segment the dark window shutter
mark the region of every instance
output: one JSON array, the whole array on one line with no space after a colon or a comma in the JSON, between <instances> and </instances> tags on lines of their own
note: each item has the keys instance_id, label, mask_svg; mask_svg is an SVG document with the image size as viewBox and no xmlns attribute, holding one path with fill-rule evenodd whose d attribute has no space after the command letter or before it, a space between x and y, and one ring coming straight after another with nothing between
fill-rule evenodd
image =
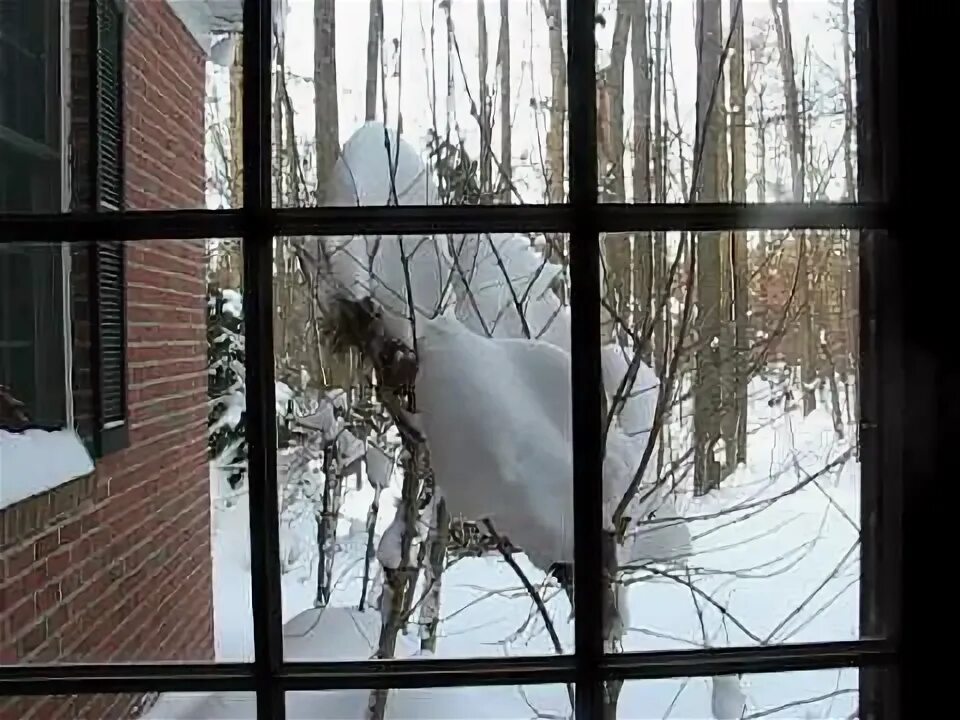
<instances>
[{"instance_id":1,"label":"dark window shutter","mask_svg":"<svg viewBox=\"0 0 960 720\"><path fill-rule=\"evenodd\" d=\"M95 127L96 202L98 210L123 210L124 199L123 186L123 98L122 75L122 37L123 17L116 0L94 0L96 6L97 24L95 47L96 118Z\"/></svg>"},{"instance_id":2,"label":"dark window shutter","mask_svg":"<svg viewBox=\"0 0 960 720\"><path fill-rule=\"evenodd\" d=\"M122 241L98 241L94 247L94 291L96 387L100 454L106 454L125 447L128 439L126 392L126 328L125 249ZM96 9L95 60L95 134L94 142L96 205L98 211L119 211L124 209L124 152L122 66L122 38L123 14L116 0L94 0Z\"/></svg>"}]
</instances>

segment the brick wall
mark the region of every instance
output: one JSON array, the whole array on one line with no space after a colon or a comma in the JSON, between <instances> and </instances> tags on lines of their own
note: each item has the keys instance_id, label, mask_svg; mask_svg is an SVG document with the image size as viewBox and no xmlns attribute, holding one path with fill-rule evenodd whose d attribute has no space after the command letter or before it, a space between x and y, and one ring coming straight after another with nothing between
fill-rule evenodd
<instances>
[{"instance_id":1,"label":"brick wall","mask_svg":"<svg viewBox=\"0 0 960 720\"><path fill-rule=\"evenodd\" d=\"M95 474L0 511L0 663L53 662L212 661L213 635L209 506L206 449L206 346L204 250L201 242L151 241L127 244L128 396L129 447L99 460ZM200 49L164 1L128 0L124 60L127 206L132 210L203 206L204 199L204 65ZM105 720L135 715L145 700L138 695L11 700L0 704L0 720L44 720L58 718ZM89 422L92 395L88 348L85 248L73 250L74 394L78 419ZM86 36L84 0L72 0L74 54L73 110L83 109L72 128L75 139L75 200L84 203L85 59L76 50Z\"/></svg>"}]
</instances>

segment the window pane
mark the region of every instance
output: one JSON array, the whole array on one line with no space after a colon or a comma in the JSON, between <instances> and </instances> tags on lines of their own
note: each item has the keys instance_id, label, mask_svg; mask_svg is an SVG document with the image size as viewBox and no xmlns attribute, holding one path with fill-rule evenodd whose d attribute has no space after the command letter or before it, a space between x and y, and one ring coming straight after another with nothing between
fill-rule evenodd
<instances>
[{"instance_id":1,"label":"window pane","mask_svg":"<svg viewBox=\"0 0 960 720\"><path fill-rule=\"evenodd\" d=\"M237 207L241 204L240 152L241 78L239 47L243 0L223 0L212 13L204 3L166 0L47 0L32 2L4 2L0 17L3 32L0 48L0 212L52 212L95 209L99 211Z\"/></svg>"},{"instance_id":2,"label":"window pane","mask_svg":"<svg viewBox=\"0 0 960 720\"><path fill-rule=\"evenodd\" d=\"M853 2L824 0L770 3L765 0L649 0L603 0L597 5L602 19L597 26L599 198L609 202L720 202L837 201L854 199L857 182Z\"/></svg>"},{"instance_id":3,"label":"window pane","mask_svg":"<svg viewBox=\"0 0 960 720\"><path fill-rule=\"evenodd\" d=\"M0 211L32 212L37 211L56 212L60 207L60 185L59 181L61 148L59 106L59 65L51 60L58 57L62 46L57 5L53 2L5 2L0 9L0 27L4 28L0 41Z\"/></svg>"},{"instance_id":4,"label":"window pane","mask_svg":"<svg viewBox=\"0 0 960 720\"><path fill-rule=\"evenodd\" d=\"M877 548L861 546L861 473L858 453L859 331L857 238L842 231L704 233L694 238L678 233L609 236L604 239L605 277L602 315L604 384L609 408L604 472L610 525L618 529L618 597L622 626L608 637L608 647L632 651L855 639L883 628L861 629L860 596L877 601L878 577L861 574L861 558Z\"/></svg>"},{"instance_id":5,"label":"window pane","mask_svg":"<svg viewBox=\"0 0 960 720\"><path fill-rule=\"evenodd\" d=\"M274 78L273 121L275 204L279 206L422 204L560 203L566 199L566 3L557 0L535 3L484 0L480 3L437 3L430 0L288 0L275 41L277 67ZM409 141L412 152L396 153L396 134ZM427 163L421 174L409 165L417 155ZM358 180L351 176L377 168L377 177ZM368 120L378 123L353 136ZM384 139L384 122L392 134Z\"/></svg>"},{"instance_id":6,"label":"window pane","mask_svg":"<svg viewBox=\"0 0 960 720\"><path fill-rule=\"evenodd\" d=\"M572 652L573 624L569 599L573 542L571 451L569 421L569 319L565 303L564 239L514 235L429 237L288 238L275 242L276 368L280 416L278 472L281 489L280 541L287 659L358 659L429 654L450 657ZM416 313L414 343L404 266L408 271Z\"/></svg>"},{"instance_id":7,"label":"window pane","mask_svg":"<svg viewBox=\"0 0 960 720\"><path fill-rule=\"evenodd\" d=\"M24 243L0 244L0 385L4 388L5 398L0 401L0 426L19 428L29 423L48 426L61 425L66 419L66 376L64 372L64 259L61 245L57 243Z\"/></svg>"},{"instance_id":8,"label":"window pane","mask_svg":"<svg viewBox=\"0 0 960 720\"><path fill-rule=\"evenodd\" d=\"M861 680L881 675L878 671L845 668L832 670L657 680L625 681L619 694L616 716L623 720L674 718L779 718L795 720L799 718L827 718L834 720L863 716L859 713Z\"/></svg>"},{"instance_id":9,"label":"window pane","mask_svg":"<svg viewBox=\"0 0 960 720\"><path fill-rule=\"evenodd\" d=\"M255 704L253 693L223 692L212 697L206 693L123 694L93 694L62 696L13 697L0 699L0 717L21 720L47 720L51 718L93 718L108 720L139 717L145 720L190 720L249 717L253 720L256 715L196 715L193 709L214 703L216 708L246 707L246 703Z\"/></svg>"},{"instance_id":10,"label":"window pane","mask_svg":"<svg viewBox=\"0 0 960 720\"><path fill-rule=\"evenodd\" d=\"M103 423L105 348L91 296L91 246L73 243L68 252L69 324L58 329L60 344L40 348L64 362L63 334L70 338L68 374L61 366L59 384L70 408L69 421L58 429L34 428L18 432L0 431L0 565L0 656L5 664L45 662L211 661L251 659L246 495L242 479L244 463L243 414L245 406L238 242L152 241L126 244L124 251L125 296L122 333L125 340L126 381L121 389L127 411L119 426ZM120 430L124 440L109 445Z\"/></svg>"},{"instance_id":11,"label":"window pane","mask_svg":"<svg viewBox=\"0 0 960 720\"><path fill-rule=\"evenodd\" d=\"M513 718L563 718L572 716L570 696L573 689L561 684L401 689L378 692L385 701L385 713L379 717L432 720L448 720L461 717L498 719ZM378 691L364 690L287 692L287 716L293 720L314 720L318 718L366 718L368 705L377 698ZM228 717L241 719L254 718L253 713ZM225 719L229 716L216 715L212 717Z\"/></svg>"}]
</instances>

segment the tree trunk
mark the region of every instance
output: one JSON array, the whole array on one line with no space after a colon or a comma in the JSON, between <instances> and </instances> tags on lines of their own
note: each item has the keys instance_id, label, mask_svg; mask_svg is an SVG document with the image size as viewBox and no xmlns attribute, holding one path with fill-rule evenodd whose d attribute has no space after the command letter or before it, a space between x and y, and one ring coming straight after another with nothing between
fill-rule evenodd
<instances>
[{"instance_id":1,"label":"tree trunk","mask_svg":"<svg viewBox=\"0 0 960 720\"><path fill-rule=\"evenodd\" d=\"M697 328L696 379L694 419L695 451L694 485L696 494L704 494L721 482L720 464L715 458L715 448L721 436L722 367L720 347L722 339L722 251L724 243L723 232L700 233L697 244ZM697 0L697 24L698 70L696 140L694 154L693 191L695 201L715 202L722 200L722 189L725 183L720 171L727 165L720 157L726 153L723 117L721 64L723 43L721 20L721 0Z\"/></svg>"},{"instance_id":2,"label":"tree trunk","mask_svg":"<svg viewBox=\"0 0 960 720\"><path fill-rule=\"evenodd\" d=\"M616 10L609 65L601 71L598 86L597 111L598 159L599 163L598 176L601 187L601 201L623 202L625 197L624 154L624 107L623 96L625 63L631 22L633 15L633 6L643 0L619 0Z\"/></svg>"},{"instance_id":3,"label":"tree trunk","mask_svg":"<svg viewBox=\"0 0 960 720\"><path fill-rule=\"evenodd\" d=\"M666 150L664 126L666 99L664 78L665 74L665 63L663 41L663 11L662 0L657 0L655 28L655 46L653 80L654 105L653 140L651 148L655 202L666 203L667 194L666 181ZM662 377L664 360L669 357L669 350L671 323L671 305L669 301L670 291L668 273L666 233L659 231L654 233L654 307L664 306L655 320L653 332L653 366ZM658 452L658 476L662 452L662 445Z\"/></svg>"},{"instance_id":4,"label":"tree trunk","mask_svg":"<svg viewBox=\"0 0 960 720\"><path fill-rule=\"evenodd\" d=\"M551 62L550 66L552 83L550 114L550 125L547 136L547 163L546 174L548 199L549 203L563 203L565 195L565 133L567 100L566 59L563 42L562 0L542 0L548 28L548 38Z\"/></svg>"},{"instance_id":5,"label":"tree trunk","mask_svg":"<svg viewBox=\"0 0 960 720\"><path fill-rule=\"evenodd\" d=\"M324 186L327 176L334 166L339 153L339 135L338 100L336 70L336 45L335 0L314 0L314 76L315 98L315 129L317 184L317 204L322 205L325 198L325 190Z\"/></svg>"},{"instance_id":6,"label":"tree trunk","mask_svg":"<svg viewBox=\"0 0 960 720\"><path fill-rule=\"evenodd\" d=\"M242 71L243 39L241 35L237 39L233 60L229 70L230 94L229 125L230 160L229 175L229 201L232 208L241 208L243 204L243 152Z\"/></svg>"},{"instance_id":7,"label":"tree trunk","mask_svg":"<svg viewBox=\"0 0 960 720\"><path fill-rule=\"evenodd\" d=\"M511 116L511 84L510 79L511 69L510 35L509 12L509 0L500 0L500 10L501 20L498 45L497 65L500 69L500 112L501 134L501 156L500 160L501 182L499 197L500 202L504 204L510 204L512 196L512 139Z\"/></svg>"},{"instance_id":8,"label":"tree trunk","mask_svg":"<svg viewBox=\"0 0 960 720\"><path fill-rule=\"evenodd\" d=\"M435 496L428 538L427 565L425 571L425 595L420 614L420 625L422 626L421 649L432 653L436 653L437 635L440 620L439 609L443 572L445 563L449 529L449 517L444 500Z\"/></svg>"},{"instance_id":9,"label":"tree trunk","mask_svg":"<svg viewBox=\"0 0 960 720\"><path fill-rule=\"evenodd\" d=\"M321 511L317 516L318 540L318 561L317 592L315 600L315 607L324 607L329 603L332 586L333 565L336 549L336 532L339 516L341 485L340 467L337 444L335 440L325 445L323 458L324 478Z\"/></svg>"},{"instance_id":10,"label":"tree trunk","mask_svg":"<svg viewBox=\"0 0 960 720\"><path fill-rule=\"evenodd\" d=\"M365 554L359 610L364 611L366 604L370 578L370 572L375 556L375 528L379 510L380 498L382 489L378 485L374 489L374 496L367 514L365 531L367 536Z\"/></svg>"},{"instance_id":11,"label":"tree trunk","mask_svg":"<svg viewBox=\"0 0 960 720\"><path fill-rule=\"evenodd\" d=\"M403 514L404 527L401 536L400 566L395 569L384 568L385 579L380 600L380 608L382 623L376 659L389 659L395 656L398 635L405 621L403 614L406 593L411 591L408 580L413 569L409 567L410 554L418 518L417 505L419 486L421 449L405 442L403 466L403 479L400 504L396 511ZM371 692L368 708L370 720L384 720L388 690L376 689Z\"/></svg>"},{"instance_id":12,"label":"tree trunk","mask_svg":"<svg viewBox=\"0 0 960 720\"><path fill-rule=\"evenodd\" d=\"M859 303L859 232L849 229L844 254L846 260L845 277L846 310L847 350L850 372L846 373L845 386L849 388L849 376L853 375L853 413L857 431L856 446L859 447L860 395L860 373L859 332L860 326ZM841 8L842 15L841 22L844 69L843 77L844 81L843 91L845 123L843 138L843 145L845 176L845 200L855 201L857 180L854 164L853 135L855 130L854 119L854 100L852 88L852 64L850 16L849 0L843 0ZM848 419L851 411L851 403L848 399L847 407Z\"/></svg>"},{"instance_id":13,"label":"tree trunk","mask_svg":"<svg viewBox=\"0 0 960 720\"><path fill-rule=\"evenodd\" d=\"M805 192L805 145L800 114L800 101L797 88L790 16L788 0L770 0L778 43L778 51L785 101L785 110L791 174L791 201L803 203ZM816 408L816 395L813 389L816 379L815 369L817 362L813 332L813 323L807 244L804 231L799 231L799 313L800 343L802 351L801 372L803 411L806 416Z\"/></svg>"},{"instance_id":14,"label":"tree trunk","mask_svg":"<svg viewBox=\"0 0 960 720\"><path fill-rule=\"evenodd\" d=\"M488 84L489 47L488 32L485 10L485 0L476 0L478 31L479 98L479 108L478 108L480 131L479 176L481 203L489 203L493 198L492 175L492 134L491 95Z\"/></svg>"},{"instance_id":15,"label":"tree trunk","mask_svg":"<svg viewBox=\"0 0 960 720\"><path fill-rule=\"evenodd\" d=\"M735 452L728 454L728 460L738 464L746 461L747 449L747 434L746 430L748 406L747 397L748 382L747 371L749 364L748 306L749 260L746 232L739 230L732 233L731 255L733 290L735 337L734 368L734 396L731 404L735 418ZM730 180L731 198L734 203L746 203L746 90L744 76L744 57L745 49L742 4L736 2L731 5L730 24L732 55L730 59L730 117L731 171Z\"/></svg>"},{"instance_id":16,"label":"tree trunk","mask_svg":"<svg viewBox=\"0 0 960 720\"><path fill-rule=\"evenodd\" d=\"M645 0L633 0L631 7L632 16L631 39L631 57L633 69L633 159L632 178L634 203L649 203L651 198L650 167L650 121L651 91L650 62L648 41L647 4ZM634 236L634 271L633 284L635 324L642 322L645 329L649 327L653 293L654 266L651 233L639 233ZM644 361L649 364L653 361L649 344L639 350Z\"/></svg>"},{"instance_id":17,"label":"tree trunk","mask_svg":"<svg viewBox=\"0 0 960 720\"><path fill-rule=\"evenodd\" d=\"M367 44L365 98L365 121L371 121L376 119L378 79L380 74L379 61L380 48L383 41L383 13L382 0L370 0L369 5L368 37Z\"/></svg>"},{"instance_id":18,"label":"tree trunk","mask_svg":"<svg viewBox=\"0 0 960 720\"><path fill-rule=\"evenodd\" d=\"M762 88L757 94L757 115L756 119L757 129L757 143L756 152L759 159L756 183L757 199L760 204L766 203L767 199L766 164L767 151L766 134L766 117L764 107L764 89ZM760 257L767 257L768 231L764 229L759 232Z\"/></svg>"},{"instance_id":19,"label":"tree trunk","mask_svg":"<svg viewBox=\"0 0 960 720\"><path fill-rule=\"evenodd\" d=\"M623 94L625 65L633 5L637 0L619 0L617 5L609 65L600 74L597 91L598 178L601 201L625 202L624 151L624 111ZM605 341L621 336L622 323L630 324L631 266L630 236L620 233L607 233L604 238L605 280L605 297L608 307L604 315L607 319L607 326L603 328Z\"/></svg>"}]
</instances>

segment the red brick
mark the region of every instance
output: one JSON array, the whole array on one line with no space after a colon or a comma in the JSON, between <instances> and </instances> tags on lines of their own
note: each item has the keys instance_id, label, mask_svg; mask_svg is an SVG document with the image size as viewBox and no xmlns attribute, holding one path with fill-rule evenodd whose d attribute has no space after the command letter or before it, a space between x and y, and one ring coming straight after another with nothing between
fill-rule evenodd
<instances>
[{"instance_id":1,"label":"red brick","mask_svg":"<svg viewBox=\"0 0 960 720\"><path fill-rule=\"evenodd\" d=\"M41 560L56 550L60 543L59 534L59 530L54 530L44 535L34 543L34 560Z\"/></svg>"}]
</instances>

